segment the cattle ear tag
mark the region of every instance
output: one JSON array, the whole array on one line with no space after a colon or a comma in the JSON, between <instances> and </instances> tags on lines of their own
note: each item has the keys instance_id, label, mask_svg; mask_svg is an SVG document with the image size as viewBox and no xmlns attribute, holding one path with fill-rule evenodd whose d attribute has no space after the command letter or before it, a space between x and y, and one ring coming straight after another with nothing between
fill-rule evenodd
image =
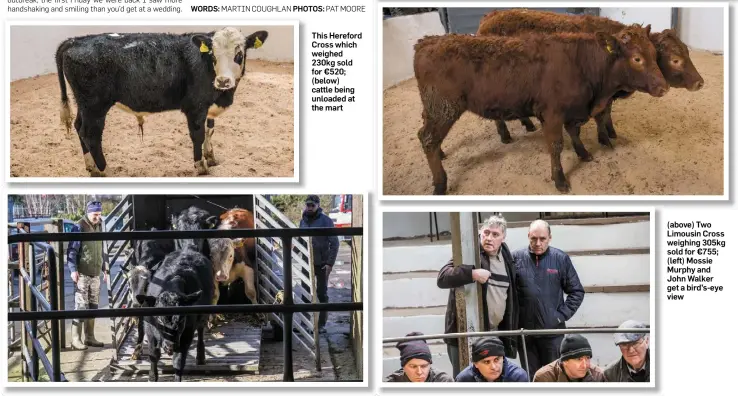
<instances>
[{"instance_id":1,"label":"cattle ear tag","mask_svg":"<svg viewBox=\"0 0 738 396\"><path fill-rule=\"evenodd\" d=\"M612 48L610 44L608 43L606 48L608 52L608 53L612 53Z\"/></svg>"},{"instance_id":2,"label":"cattle ear tag","mask_svg":"<svg viewBox=\"0 0 738 396\"><path fill-rule=\"evenodd\" d=\"M258 48L262 46L263 43L262 42L257 36L255 39L254 48Z\"/></svg>"},{"instance_id":3,"label":"cattle ear tag","mask_svg":"<svg viewBox=\"0 0 738 396\"><path fill-rule=\"evenodd\" d=\"M211 52L210 51L209 47L204 43L206 42L202 42L201 41L200 52L205 53Z\"/></svg>"}]
</instances>

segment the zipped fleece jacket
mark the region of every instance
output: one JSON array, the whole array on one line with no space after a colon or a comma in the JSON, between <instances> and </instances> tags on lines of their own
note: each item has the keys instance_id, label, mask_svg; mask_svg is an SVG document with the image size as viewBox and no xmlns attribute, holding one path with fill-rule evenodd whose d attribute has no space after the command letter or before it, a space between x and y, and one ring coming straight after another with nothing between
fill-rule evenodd
<instances>
[{"instance_id":1,"label":"zipped fleece jacket","mask_svg":"<svg viewBox=\"0 0 738 396\"><path fill-rule=\"evenodd\" d=\"M457 333L456 301L454 288L461 287L474 282L472 275L473 265L462 265L455 267L452 259L438 271L437 286L442 289L450 289L445 319L445 333ZM518 324L519 308L514 259L507 246L504 242L499 249L504 260L509 279L506 307L503 319L498 326L498 330L519 330ZM517 337L501 337L505 350L505 357L516 359L517 351ZM482 296L484 317L483 321L484 331L489 331L488 310L486 300L487 285L482 285ZM480 249L480 262L483 269L490 270L489 259L484 251ZM443 341L451 345L458 345L458 340L454 338L448 338Z\"/></svg>"},{"instance_id":2,"label":"zipped fleece jacket","mask_svg":"<svg viewBox=\"0 0 738 396\"><path fill-rule=\"evenodd\" d=\"M581 305L585 294L583 287L568 255L555 247L549 247L542 255L537 255L528 248L517 250L513 254L517 276L517 285L520 302L520 311L519 326L526 329L559 329L566 328L565 322L573 316ZM564 293L568 295L564 301Z\"/></svg>"}]
</instances>

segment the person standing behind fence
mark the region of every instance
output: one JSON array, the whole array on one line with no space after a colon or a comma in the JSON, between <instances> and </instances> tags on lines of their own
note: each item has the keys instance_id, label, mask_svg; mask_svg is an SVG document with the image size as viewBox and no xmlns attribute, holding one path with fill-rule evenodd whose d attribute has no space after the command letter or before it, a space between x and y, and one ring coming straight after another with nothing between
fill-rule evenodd
<instances>
[{"instance_id":1,"label":"person standing behind fence","mask_svg":"<svg viewBox=\"0 0 738 396\"><path fill-rule=\"evenodd\" d=\"M528 233L529 245L512 253L516 263L517 283L520 299L520 327L533 330L548 329L566 329L566 322L574 315L582 303L585 292L569 256L559 249L549 246L552 237L549 224L542 220L535 220L530 225ZM560 346L564 335L541 336L531 335L525 338L527 353L527 365L531 379L538 369L560 357ZM563 293L568 294L565 301Z\"/></svg>"},{"instance_id":2,"label":"person standing behind fence","mask_svg":"<svg viewBox=\"0 0 738 396\"><path fill-rule=\"evenodd\" d=\"M649 344L650 338L648 334L644 333L617 333L614 335L615 343L620 349L622 356L617 360L613 362L606 367L604 372L608 382L650 382L650 351ZM648 328L644 323L633 320L627 320L618 327L622 329L627 328L629 329Z\"/></svg>"},{"instance_id":3,"label":"person standing behind fence","mask_svg":"<svg viewBox=\"0 0 738 396\"><path fill-rule=\"evenodd\" d=\"M317 293L318 299L320 303L328 303L329 299L327 290L329 277L337 257L339 246L339 242L337 236L321 236L319 237L311 237L312 248L313 252L313 267L315 272ZM305 207L300 224L300 228L334 228L334 223L328 216L324 214L320 205L320 198L316 195L308 195L305 201ZM324 334L328 311L322 311L319 315L319 331Z\"/></svg>"},{"instance_id":4,"label":"person standing behind fence","mask_svg":"<svg viewBox=\"0 0 738 396\"><path fill-rule=\"evenodd\" d=\"M73 241L68 244L67 263L71 273L71 277L75 284L75 310L98 309L100 286L100 276L103 265L103 241ZM87 346L98 347L104 347L103 343L95 339L94 330L95 318L90 319L74 319L72 323L73 328L72 335L72 348L79 350L86 350ZM70 232L102 232L102 203L97 201L91 201L86 204L86 215L75 224ZM82 321L85 326L85 336L82 338Z\"/></svg>"},{"instance_id":5,"label":"person standing behind fence","mask_svg":"<svg viewBox=\"0 0 738 396\"><path fill-rule=\"evenodd\" d=\"M455 382L529 382L528 374L521 368L504 356L504 346L502 341L497 336L479 338L473 343L472 350L472 364L466 368L456 377Z\"/></svg>"},{"instance_id":6,"label":"person standing behind fence","mask_svg":"<svg viewBox=\"0 0 738 396\"><path fill-rule=\"evenodd\" d=\"M432 358L430 350L425 340L412 340L410 341L398 342L396 346L400 352L401 369L394 372L386 378L386 382L453 382L453 380L447 373L438 371L432 368ZM407 337L424 335L420 332L413 332L406 335Z\"/></svg>"},{"instance_id":7,"label":"person standing behind fence","mask_svg":"<svg viewBox=\"0 0 738 396\"><path fill-rule=\"evenodd\" d=\"M455 289L476 282L482 285L483 319L483 327L484 331L505 330L517 330L519 309L514 260L505 242L507 222L503 217L494 215L487 219L479 228L481 268L475 269L473 265L463 264L455 267L452 258L438 273L437 286L442 289L450 289L445 319L445 334L458 332L457 327ZM459 375L460 370L458 338L449 338L444 340L447 345L447 349L453 368L454 376ZM517 354L517 343L515 337L503 337L506 358L515 358Z\"/></svg>"}]
</instances>

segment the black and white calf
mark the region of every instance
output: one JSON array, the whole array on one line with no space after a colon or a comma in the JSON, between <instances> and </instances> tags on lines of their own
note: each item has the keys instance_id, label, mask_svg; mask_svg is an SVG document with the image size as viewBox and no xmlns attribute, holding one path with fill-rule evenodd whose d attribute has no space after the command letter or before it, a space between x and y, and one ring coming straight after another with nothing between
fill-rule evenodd
<instances>
[{"instance_id":1,"label":"black and white calf","mask_svg":"<svg viewBox=\"0 0 738 396\"><path fill-rule=\"evenodd\" d=\"M135 296L141 305L157 307L179 307L197 305L211 305L213 293L213 268L209 259L198 252L191 245L167 255L164 261L152 278L146 294ZM171 346L173 353L173 366L175 373L174 381L181 381L188 351L197 329L197 344L196 363L200 365L205 364L204 329L209 315L188 314L190 315L173 315L146 317L144 323L146 336L149 342L149 354L150 366L149 381L158 381L158 362L161 356L161 348Z\"/></svg>"},{"instance_id":2,"label":"black and white calf","mask_svg":"<svg viewBox=\"0 0 738 396\"><path fill-rule=\"evenodd\" d=\"M128 271L128 284L132 298L131 307L137 308L142 306L136 297L147 293L149 283L163 261L168 254L174 251L174 240L144 240L137 243L134 255L137 265ZM137 329L137 342L131 357L132 360L139 360L142 350L145 331L143 317L138 317L136 321ZM150 230L155 231L156 227Z\"/></svg>"},{"instance_id":3,"label":"black and white calf","mask_svg":"<svg viewBox=\"0 0 738 396\"><path fill-rule=\"evenodd\" d=\"M106 164L102 148L102 137L106 116L111 107L116 106L137 116L141 130L144 115L178 109L185 114L193 146L194 164L198 175L208 174L208 166L217 165L211 142L214 131L214 119L233 103L235 91L245 72L246 50L260 47L267 40L268 32L258 31L246 36L234 28L225 28L211 33L194 33L178 35L161 33L101 34L70 38L60 44L55 55L61 92L61 119L69 134L72 118L65 81L69 83L78 107L74 125L79 137L87 169L91 176L104 176Z\"/></svg>"}]
</instances>

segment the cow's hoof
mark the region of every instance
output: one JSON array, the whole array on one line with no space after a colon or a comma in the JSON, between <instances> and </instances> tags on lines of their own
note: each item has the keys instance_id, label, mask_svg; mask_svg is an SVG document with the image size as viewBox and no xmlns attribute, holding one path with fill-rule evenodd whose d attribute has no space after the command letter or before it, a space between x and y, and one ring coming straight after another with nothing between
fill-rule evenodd
<instances>
[{"instance_id":1,"label":"cow's hoof","mask_svg":"<svg viewBox=\"0 0 738 396\"><path fill-rule=\"evenodd\" d=\"M571 190L571 188L568 182L569 181L564 180L562 181L556 181L555 183L557 190L561 193L569 193Z\"/></svg>"},{"instance_id":2,"label":"cow's hoof","mask_svg":"<svg viewBox=\"0 0 738 396\"><path fill-rule=\"evenodd\" d=\"M95 169L96 171L96 166L92 157L90 153L89 152L86 154L84 154L85 168L88 172L92 173Z\"/></svg>"},{"instance_id":3,"label":"cow's hoof","mask_svg":"<svg viewBox=\"0 0 738 396\"><path fill-rule=\"evenodd\" d=\"M589 162L593 161L594 158L593 157L589 152L585 152L584 154L578 155L582 162Z\"/></svg>"},{"instance_id":4,"label":"cow's hoof","mask_svg":"<svg viewBox=\"0 0 738 396\"><path fill-rule=\"evenodd\" d=\"M444 186L442 187L434 187L434 190L433 195L446 195L446 187Z\"/></svg>"},{"instance_id":5,"label":"cow's hoof","mask_svg":"<svg viewBox=\"0 0 738 396\"><path fill-rule=\"evenodd\" d=\"M104 177L106 176L104 171L100 171L96 168L89 171L91 177Z\"/></svg>"},{"instance_id":6,"label":"cow's hoof","mask_svg":"<svg viewBox=\"0 0 738 396\"><path fill-rule=\"evenodd\" d=\"M617 138L617 135L614 129L608 129L608 137L611 138Z\"/></svg>"},{"instance_id":7,"label":"cow's hoof","mask_svg":"<svg viewBox=\"0 0 738 396\"><path fill-rule=\"evenodd\" d=\"M598 141L601 145L605 147L609 147L610 149L614 149L614 147L612 143L607 136L600 136L599 138L598 136Z\"/></svg>"},{"instance_id":8,"label":"cow's hoof","mask_svg":"<svg viewBox=\"0 0 738 396\"><path fill-rule=\"evenodd\" d=\"M201 160L195 162L195 168L198 176L199 175L206 175L208 174L208 170L207 161L203 160Z\"/></svg>"},{"instance_id":9,"label":"cow's hoof","mask_svg":"<svg viewBox=\"0 0 738 396\"><path fill-rule=\"evenodd\" d=\"M441 159L444 160L448 157L447 156L446 153L442 150L440 152Z\"/></svg>"},{"instance_id":10,"label":"cow's hoof","mask_svg":"<svg viewBox=\"0 0 738 396\"><path fill-rule=\"evenodd\" d=\"M530 124L526 124L525 126L526 132L535 132L537 130L535 126L536 125Z\"/></svg>"},{"instance_id":11,"label":"cow's hoof","mask_svg":"<svg viewBox=\"0 0 738 396\"><path fill-rule=\"evenodd\" d=\"M210 167L218 165L218 161L213 157L215 156L210 156L212 157L206 157L207 165Z\"/></svg>"},{"instance_id":12,"label":"cow's hoof","mask_svg":"<svg viewBox=\"0 0 738 396\"><path fill-rule=\"evenodd\" d=\"M505 136L507 137L501 137L501 142L504 144L509 144L513 142L513 139L509 136Z\"/></svg>"}]
</instances>

